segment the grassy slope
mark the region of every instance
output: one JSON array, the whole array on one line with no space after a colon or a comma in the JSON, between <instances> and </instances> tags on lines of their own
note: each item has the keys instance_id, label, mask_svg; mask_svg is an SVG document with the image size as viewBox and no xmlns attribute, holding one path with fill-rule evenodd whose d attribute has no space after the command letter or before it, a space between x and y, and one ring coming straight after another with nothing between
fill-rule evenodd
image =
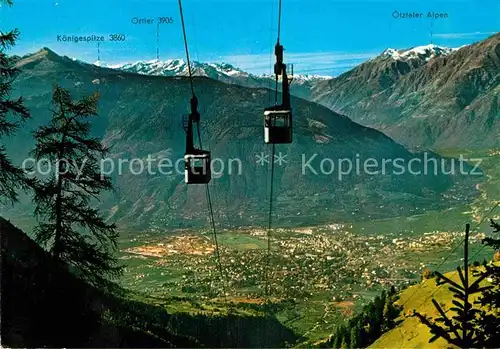
<instances>
[{"instance_id":1,"label":"grassy slope","mask_svg":"<svg viewBox=\"0 0 500 349\"><path fill-rule=\"evenodd\" d=\"M452 347L444 339L439 339L432 343L428 343L431 335L427 326L421 323L418 318L408 316L414 309L419 312L433 318L437 317L438 313L431 301L432 297L442 305L449 317L451 304L453 297L447 286L443 285L436 289L436 279L433 278L414 286L410 287L403 291L397 304L404 304L404 308L401 316L403 321L396 327L383 335L374 343L368 348L443 348ZM456 282L460 282L457 271L444 274L449 278ZM470 282L476 279L470 274Z\"/></svg>"}]
</instances>

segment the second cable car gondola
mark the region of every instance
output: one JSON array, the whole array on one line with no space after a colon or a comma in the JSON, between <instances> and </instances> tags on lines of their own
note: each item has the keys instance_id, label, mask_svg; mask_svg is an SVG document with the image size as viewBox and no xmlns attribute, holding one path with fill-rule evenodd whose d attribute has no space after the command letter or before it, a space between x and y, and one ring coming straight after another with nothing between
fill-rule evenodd
<instances>
[{"instance_id":1,"label":"second cable car gondola","mask_svg":"<svg viewBox=\"0 0 500 349\"><path fill-rule=\"evenodd\" d=\"M186 150L184 158L185 168L185 184L206 184L210 182L211 178L211 152L200 149L194 147L193 135L194 137L193 128L193 124L197 124L199 133L199 125L200 115L197 109L198 103L196 96L191 97L191 113L184 116L184 128L186 132Z\"/></svg>"},{"instance_id":2,"label":"second cable car gondola","mask_svg":"<svg viewBox=\"0 0 500 349\"><path fill-rule=\"evenodd\" d=\"M292 112L289 87L290 82L286 72L286 66L283 62L283 46L277 43L275 48L275 52L277 60L274 67L276 78L278 81L278 76L282 76L282 103L268 108L264 108L264 142L270 144L274 144L291 143L293 139L292 126Z\"/></svg>"}]
</instances>

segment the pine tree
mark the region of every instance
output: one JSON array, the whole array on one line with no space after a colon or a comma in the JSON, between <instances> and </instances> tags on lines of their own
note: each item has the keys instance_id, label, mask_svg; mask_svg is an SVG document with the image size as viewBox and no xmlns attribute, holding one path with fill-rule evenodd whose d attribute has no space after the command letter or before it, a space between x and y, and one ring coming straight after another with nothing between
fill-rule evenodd
<instances>
[{"instance_id":1,"label":"pine tree","mask_svg":"<svg viewBox=\"0 0 500 349\"><path fill-rule=\"evenodd\" d=\"M435 273L438 279L437 285L447 284L455 299L451 303L455 306L450 309L457 314L450 318L436 300L432 299L432 302L441 316L434 320L430 320L425 316L417 312L415 314L422 322L429 327L430 331L433 335L429 341L431 343L439 338L443 338L449 343L462 348L481 347L480 341L478 335L477 328L474 324L479 310L475 308L474 309L469 297L474 294L483 292L489 288L488 286L482 287L479 285L486 277L486 275L482 275L471 284L469 283L468 266L468 241L470 225L467 223L465 237L464 260L464 266L463 271L459 266L457 269L460 280L459 284L455 282L438 272Z\"/></svg>"},{"instance_id":2,"label":"pine tree","mask_svg":"<svg viewBox=\"0 0 500 349\"><path fill-rule=\"evenodd\" d=\"M342 339L340 348L343 349L349 349L349 338L345 337L342 338Z\"/></svg>"},{"instance_id":3,"label":"pine tree","mask_svg":"<svg viewBox=\"0 0 500 349\"><path fill-rule=\"evenodd\" d=\"M99 161L108 151L98 139L89 136L91 124L89 118L97 116L98 94L93 94L78 101L73 101L68 91L59 86L55 85L53 89L53 116L50 124L40 127L35 133L36 146L32 153L37 160L47 159L53 167L54 171L36 187L34 201L36 205L35 213L40 222L36 232L37 241L43 245L48 246L55 259L65 266L71 266L77 275L95 285L110 285L109 279L120 274L121 269L114 254L117 247L117 233L115 224L108 224L100 217L98 209L92 207L96 205L98 195L101 191L113 189L109 178L100 174Z\"/></svg>"},{"instance_id":4,"label":"pine tree","mask_svg":"<svg viewBox=\"0 0 500 349\"><path fill-rule=\"evenodd\" d=\"M30 183L27 179L24 171L12 164L11 160L7 155L5 147L1 137L11 136L15 132L22 122L30 117L27 108L24 106L22 98L10 99L10 93L12 89L12 84L19 70L14 67L14 62L12 58L7 56L6 51L15 45L16 40L19 35L19 31L15 29L6 33L0 32L0 203L13 203L17 201L17 189L28 189ZM12 6L12 0L0 0L0 4L3 3Z\"/></svg>"},{"instance_id":5,"label":"pine tree","mask_svg":"<svg viewBox=\"0 0 500 349\"><path fill-rule=\"evenodd\" d=\"M349 340L348 335L349 337L349 333L345 324L340 324L336 329L333 339L333 348L338 348L336 349L343 348L348 348Z\"/></svg>"},{"instance_id":6,"label":"pine tree","mask_svg":"<svg viewBox=\"0 0 500 349\"><path fill-rule=\"evenodd\" d=\"M333 337L331 341L332 345L332 348L338 349L341 347L342 343L342 338L340 334L340 326L338 326L335 330Z\"/></svg>"},{"instance_id":7,"label":"pine tree","mask_svg":"<svg viewBox=\"0 0 500 349\"><path fill-rule=\"evenodd\" d=\"M392 316L393 312L392 307L392 302L391 297L387 296L383 311L383 321L384 325L383 327L383 331L386 331L392 328L394 324L394 319Z\"/></svg>"},{"instance_id":8,"label":"pine tree","mask_svg":"<svg viewBox=\"0 0 500 349\"><path fill-rule=\"evenodd\" d=\"M395 320L399 315L401 311L400 306L396 306L395 303L397 299L397 295L395 289L392 287L390 292L386 296L383 312L383 332L387 331L395 327Z\"/></svg>"},{"instance_id":9,"label":"pine tree","mask_svg":"<svg viewBox=\"0 0 500 349\"><path fill-rule=\"evenodd\" d=\"M364 321L364 328L366 335L364 341L368 343L371 343L376 340L380 336L382 332L383 318L383 304L385 297L385 290L380 295L376 296L373 301L367 304L364 308L364 314L366 318L366 321Z\"/></svg>"},{"instance_id":10,"label":"pine tree","mask_svg":"<svg viewBox=\"0 0 500 349\"><path fill-rule=\"evenodd\" d=\"M477 333L478 342L481 347L498 347L500 340L500 266L492 263L483 265L485 270L479 273L481 277L485 277L491 280L491 287L483 291L482 295L477 302L481 306L482 310L475 322ZM483 242L487 245L493 247L496 251L500 250L500 239L486 238ZM500 225L492 220L491 221L491 226L496 234L500 233Z\"/></svg>"},{"instance_id":11,"label":"pine tree","mask_svg":"<svg viewBox=\"0 0 500 349\"><path fill-rule=\"evenodd\" d=\"M361 347L360 327L358 323L356 323L351 327L350 338L350 348L356 349Z\"/></svg>"}]
</instances>

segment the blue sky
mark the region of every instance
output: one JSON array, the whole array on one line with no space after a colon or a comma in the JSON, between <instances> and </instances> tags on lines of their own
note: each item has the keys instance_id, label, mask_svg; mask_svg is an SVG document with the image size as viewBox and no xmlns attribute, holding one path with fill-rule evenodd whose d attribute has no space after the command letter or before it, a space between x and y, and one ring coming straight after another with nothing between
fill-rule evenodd
<instances>
[{"instance_id":1,"label":"blue sky","mask_svg":"<svg viewBox=\"0 0 500 349\"><path fill-rule=\"evenodd\" d=\"M325 0L283 0L282 34L281 40L285 48L285 62L293 63L296 73L328 75L335 76L380 53L386 48L407 48L430 43L431 21L434 34L433 43L444 46L456 47L486 38L500 29L500 1L483 0L479 1L347 1ZM61 54L91 62L97 61L97 43L57 43L57 35L96 35L125 34L126 42L107 42L101 44L100 61L113 64L156 58L156 25L132 25L132 18L173 17L174 23L160 25L160 59L182 58L184 54L180 19L177 0L144 0L140 1L116 0L16 0L11 9L4 5L0 9L0 30L6 31L16 26L21 32L21 37L12 53L27 54L46 46ZM253 73L271 73L272 49L276 41L278 0L183 0L183 4L188 38L192 59L207 62L227 62ZM423 12L423 19L394 18L394 11L405 12ZM425 17L429 11L446 13L448 18L431 20Z\"/></svg>"}]
</instances>

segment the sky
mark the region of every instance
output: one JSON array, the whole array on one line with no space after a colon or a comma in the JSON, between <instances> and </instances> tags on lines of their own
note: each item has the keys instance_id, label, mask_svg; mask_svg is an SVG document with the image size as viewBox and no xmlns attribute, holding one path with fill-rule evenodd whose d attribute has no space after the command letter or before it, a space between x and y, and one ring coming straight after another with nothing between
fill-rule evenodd
<instances>
[{"instance_id":1,"label":"sky","mask_svg":"<svg viewBox=\"0 0 500 349\"><path fill-rule=\"evenodd\" d=\"M482 40L500 30L500 0L439 1L435 0L397 1L282 0L281 42L285 48L285 63L293 63L295 73L335 76L379 54L386 48L403 49L433 43L441 46L456 47ZM94 63L99 57L102 63L116 64L156 59L158 46L160 60L185 58L178 0L14 0L14 7L0 6L0 31L19 28L21 36L11 53L21 55L32 53L46 46L59 54ZM191 59L204 62L226 62L253 74L272 73L273 48L277 38L278 0L182 0ZM99 56L96 42L58 42L58 35L76 36L103 35L106 41L99 43ZM173 23L160 24L157 38L157 17L172 17ZM132 24L134 18L147 18L155 20L152 24ZM125 41L108 41L111 34L125 35ZM403 18L402 13L422 13L422 18ZM428 19L428 12L441 13L443 18Z\"/></svg>"}]
</instances>

